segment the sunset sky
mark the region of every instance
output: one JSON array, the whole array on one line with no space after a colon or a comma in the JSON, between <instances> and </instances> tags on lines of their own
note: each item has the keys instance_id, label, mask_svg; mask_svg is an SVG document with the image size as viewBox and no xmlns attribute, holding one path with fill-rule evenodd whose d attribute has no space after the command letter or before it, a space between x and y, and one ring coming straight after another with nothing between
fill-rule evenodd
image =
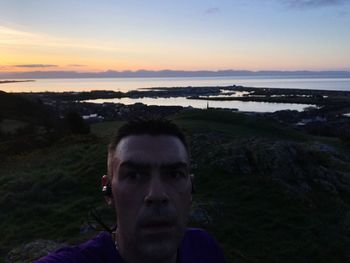
<instances>
[{"instance_id":1,"label":"sunset sky","mask_svg":"<svg viewBox=\"0 0 350 263\"><path fill-rule=\"evenodd\" d=\"M0 71L17 71L72 70L76 71L135 70L141 69L154 70L168 69L177 70L220 70L224 69L247 70L350 70L350 0L211 0L130 0L126 1L110 0L0 0Z\"/></svg>"}]
</instances>

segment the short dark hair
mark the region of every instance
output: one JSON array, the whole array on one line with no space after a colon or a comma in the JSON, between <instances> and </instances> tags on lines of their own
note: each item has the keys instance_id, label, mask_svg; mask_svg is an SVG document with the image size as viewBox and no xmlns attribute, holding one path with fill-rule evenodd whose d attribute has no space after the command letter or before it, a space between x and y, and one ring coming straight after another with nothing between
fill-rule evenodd
<instances>
[{"instance_id":1,"label":"short dark hair","mask_svg":"<svg viewBox=\"0 0 350 263\"><path fill-rule=\"evenodd\" d=\"M171 121L167 119L163 118L136 118L138 119L133 119L128 122L118 129L117 134L110 145L110 147L115 148L121 140L123 138L132 135L140 135L144 134L153 135L168 135L176 137L182 142L188 152L188 145L185 136L178 126Z\"/></svg>"},{"instance_id":2,"label":"short dark hair","mask_svg":"<svg viewBox=\"0 0 350 263\"><path fill-rule=\"evenodd\" d=\"M181 141L185 148L189 157L189 148L184 134L176 124L169 120L164 118L137 118L130 120L122 126L119 129L116 136L113 139L109 146L108 151L108 175L110 178L111 168L112 162L111 157L120 141L125 137L133 135L154 135L152 136L161 135L166 135L173 136L177 138Z\"/></svg>"}]
</instances>

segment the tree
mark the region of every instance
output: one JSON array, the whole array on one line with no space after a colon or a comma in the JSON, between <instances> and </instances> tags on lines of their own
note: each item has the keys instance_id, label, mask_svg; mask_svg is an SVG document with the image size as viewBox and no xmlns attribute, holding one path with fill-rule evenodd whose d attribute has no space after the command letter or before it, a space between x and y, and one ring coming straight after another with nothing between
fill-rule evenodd
<instances>
[{"instance_id":1,"label":"tree","mask_svg":"<svg viewBox=\"0 0 350 263\"><path fill-rule=\"evenodd\" d=\"M90 131L90 126L86 123L84 121L80 115L76 112L70 112L66 114L64 119L65 121L66 126L69 132L73 133L74 134L88 134Z\"/></svg>"}]
</instances>

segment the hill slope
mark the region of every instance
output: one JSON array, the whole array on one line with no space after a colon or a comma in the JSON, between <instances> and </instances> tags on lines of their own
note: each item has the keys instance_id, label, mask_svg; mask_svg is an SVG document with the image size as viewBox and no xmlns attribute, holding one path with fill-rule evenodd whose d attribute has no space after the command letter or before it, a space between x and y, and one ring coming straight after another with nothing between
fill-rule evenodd
<instances>
[{"instance_id":1,"label":"hill slope","mask_svg":"<svg viewBox=\"0 0 350 263\"><path fill-rule=\"evenodd\" d=\"M0 90L0 109L1 117L3 118L19 120L32 123L33 124L43 124L44 120L49 120L52 114L40 101L27 99L20 96L9 93L4 92Z\"/></svg>"},{"instance_id":2,"label":"hill slope","mask_svg":"<svg viewBox=\"0 0 350 263\"><path fill-rule=\"evenodd\" d=\"M252 116L222 111L207 110L189 112L174 117L174 121L184 129L189 139L192 149L193 168L197 190L195 197L191 225L204 228L213 233L224 249L228 262L348 262L350 247L350 173L349 150L337 141L305 135L290 128ZM100 176L106 172L106 145L117 129L119 121L92 125L92 135L68 137L49 147L19 156L13 156L5 163L0 161L0 207L1 255L4 259L11 248L20 247L11 255L12 259L35 257L21 245L37 239L47 239L62 242L75 243L94 235L94 231L84 231L87 222L86 215L92 206L105 210L99 187Z\"/></svg>"}]
</instances>

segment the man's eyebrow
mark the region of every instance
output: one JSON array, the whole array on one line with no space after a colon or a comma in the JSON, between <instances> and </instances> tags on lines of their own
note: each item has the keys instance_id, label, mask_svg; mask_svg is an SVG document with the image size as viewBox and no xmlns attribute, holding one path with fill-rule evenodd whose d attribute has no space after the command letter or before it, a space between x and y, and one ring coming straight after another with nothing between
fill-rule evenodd
<instances>
[{"instance_id":1,"label":"man's eyebrow","mask_svg":"<svg viewBox=\"0 0 350 263\"><path fill-rule=\"evenodd\" d=\"M152 167L153 165L149 163L141 162L129 161L125 161L121 163L120 167L123 168L145 169L148 169ZM188 164L185 162L180 161L178 162L161 163L159 166L158 164L156 165L161 167L159 168L167 169L184 168L188 168Z\"/></svg>"},{"instance_id":2,"label":"man's eyebrow","mask_svg":"<svg viewBox=\"0 0 350 263\"><path fill-rule=\"evenodd\" d=\"M175 162L173 163L165 163L160 165L161 168L171 169L180 168L188 168L188 164L185 162Z\"/></svg>"},{"instance_id":3,"label":"man's eyebrow","mask_svg":"<svg viewBox=\"0 0 350 263\"><path fill-rule=\"evenodd\" d=\"M141 162L129 161L125 161L120 164L121 169L122 167L129 168L143 169L150 168L151 166L150 164Z\"/></svg>"}]
</instances>

